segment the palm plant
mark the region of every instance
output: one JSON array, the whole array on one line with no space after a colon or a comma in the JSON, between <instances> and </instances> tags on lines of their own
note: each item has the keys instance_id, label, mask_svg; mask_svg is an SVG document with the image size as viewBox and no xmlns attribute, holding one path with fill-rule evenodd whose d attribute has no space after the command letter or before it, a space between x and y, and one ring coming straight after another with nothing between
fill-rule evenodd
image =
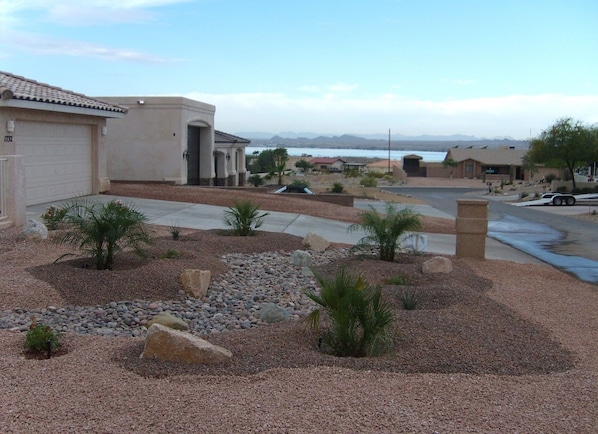
<instances>
[{"instance_id":1,"label":"palm plant","mask_svg":"<svg viewBox=\"0 0 598 434\"><path fill-rule=\"evenodd\" d=\"M264 218L270 214L266 212L260 214L258 204L254 204L251 200L233 200L234 206L225 211L224 223L233 229L234 234L238 236L246 236L253 235L255 230L262 226Z\"/></svg>"},{"instance_id":2,"label":"palm plant","mask_svg":"<svg viewBox=\"0 0 598 434\"><path fill-rule=\"evenodd\" d=\"M393 314L391 309L381 298L381 290L367 283L359 276L350 275L342 267L333 279L326 279L314 272L321 287L320 294L306 290L305 295L318 304L320 308L313 311L305 320L309 327L321 334L322 343L335 355L342 356L359 357L378 354L387 347L390 341L386 330L393 320ZM320 327L323 312L327 320L327 327L322 331Z\"/></svg>"},{"instance_id":3,"label":"palm plant","mask_svg":"<svg viewBox=\"0 0 598 434\"><path fill-rule=\"evenodd\" d=\"M147 220L144 214L118 200L114 200L104 204L76 200L67 206L64 221L69 228L58 241L62 243L78 245L79 249L88 254L94 260L97 270L112 269L115 256L126 248L132 248L140 257L144 255L143 245L151 242L151 233L145 224Z\"/></svg>"},{"instance_id":4,"label":"palm plant","mask_svg":"<svg viewBox=\"0 0 598 434\"><path fill-rule=\"evenodd\" d=\"M421 229L420 215L416 213L410 208L406 208L399 210L391 203L386 203L385 214L379 213L373 206L369 206L370 209L363 212L360 217L361 223L351 225L348 229L349 232L363 230L367 235L359 240L354 248L374 247L379 249L379 258L385 261L394 262L399 237L404 233Z\"/></svg>"}]
</instances>

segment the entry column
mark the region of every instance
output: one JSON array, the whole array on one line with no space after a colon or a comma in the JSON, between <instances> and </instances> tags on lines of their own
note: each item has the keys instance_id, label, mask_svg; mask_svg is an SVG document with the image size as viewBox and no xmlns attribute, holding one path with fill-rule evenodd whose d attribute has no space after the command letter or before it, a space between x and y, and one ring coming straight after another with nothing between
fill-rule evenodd
<instances>
[{"instance_id":1,"label":"entry column","mask_svg":"<svg viewBox=\"0 0 598 434\"><path fill-rule=\"evenodd\" d=\"M485 258L485 249L488 221L488 201L484 200L457 199L458 211L456 221L456 257Z\"/></svg>"}]
</instances>

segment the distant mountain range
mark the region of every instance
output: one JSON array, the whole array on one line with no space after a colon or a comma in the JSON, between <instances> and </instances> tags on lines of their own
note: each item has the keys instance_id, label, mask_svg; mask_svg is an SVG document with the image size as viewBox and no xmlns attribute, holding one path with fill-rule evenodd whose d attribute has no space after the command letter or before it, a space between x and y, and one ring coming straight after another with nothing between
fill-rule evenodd
<instances>
[{"instance_id":1,"label":"distant mountain range","mask_svg":"<svg viewBox=\"0 0 598 434\"><path fill-rule=\"evenodd\" d=\"M388 149L388 136L380 135L368 135L364 137L346 134L338 136L330 136L307 133L299 133L283 132L278 135L263 137L269 133L252 132L239 132L235 135L251 140L251 146L326 148ZM519 149L527 149L530 144L524 140L515 140L511 138L503 138L485 139L472 136L457 135L447 136L431 136L427 135L415 137L396 135L391 137L391 148L397 150L445 151L454 146L482 148L481 147L493 148L512 147ZM296 137L288 137L292 135Z\"/></svg>"},{"instance_id":2,"label":"distant mountain range","mask_svg":"<svg viewBox=\"0 0 598 434\"><path fill-rule=\"evenodd\" d=\"M368 134L364 135L348 134L337 135L313 133L314 132L300 132L284 131L279 133L263 132L238 132L234 134L247 139L260 139L260 140L277 138L292 139L332 139L355 140L388 140L388 134ZM428 135L410 136L399 134L391 134L391 141L468 141L491 140L516 140L510 137L494 137L490 139L458 134L450 135Z\"/></svg>"}]
</instances>

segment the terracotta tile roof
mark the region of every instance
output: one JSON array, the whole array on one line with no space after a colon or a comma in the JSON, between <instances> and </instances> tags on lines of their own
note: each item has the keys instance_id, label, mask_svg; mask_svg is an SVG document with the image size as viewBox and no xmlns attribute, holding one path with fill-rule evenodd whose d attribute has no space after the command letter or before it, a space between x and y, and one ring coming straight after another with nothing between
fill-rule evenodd
<instances>
[{"instance_id":1,"label":"terracotta tile roof","mask_svg":"<svg viewBox=\"0 0 598 434\"><path fill-rule=\"evenodd\" d=\"M245 139L234 135L222 132L223 131L214 130L214 135L215 143L235 143L233 142L247 144L251 143L250 140Z\"/></svg>"},{"instance_id":2,"label":"terracotta tile roof","mask_svg":"<svg viewBox=\"0 0 598 434\"><path fill-rule=\"evenodd\" d=\"M100 100L88 97L84 95L60 88L8 73L0 71L0 93L3 99L11 99L36 102L85 108L120 113L127 113L128 108L121 106L107 103Z\"/></svg>"},{"instance_id":3,"label":"terracotta tile roof","mask_svg":"<svg viewBox=\"0 0 598 434\"><path fill-rule=\"evenodd\" d=\"M447 153L446 158L451 158L458 162L460 162L471 159L482 164L495 165L511 165L520 166L522 163L522 159L528 150L505 148L486 149L482 148L451 148Z\"/></svg>"},{"instance_id":4,"label":"terracotta tile roof","mask_svg":"<svg viewBox=\"0 0 598 434\"><path fill-rule=\"evenodd\" d=\"M309 161L311 165L316 164L333 164L338 161L344 162L345 161L339 158L327 158L321 157L323 158L314 158Z\"/></svg>"}]
</instances>

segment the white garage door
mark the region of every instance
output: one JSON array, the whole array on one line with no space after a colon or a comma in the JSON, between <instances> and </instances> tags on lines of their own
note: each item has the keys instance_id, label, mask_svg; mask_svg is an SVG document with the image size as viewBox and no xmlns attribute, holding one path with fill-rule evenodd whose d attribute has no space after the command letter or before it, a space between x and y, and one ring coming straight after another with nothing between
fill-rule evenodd
<instances>
[{"instance_id":1,"label":"white garage door","mask_svg":"<svg viewBox=\"0 0 598 434\"><path fill-rule=\"evenodd\" d=\"M91 126L81 125L35 122L19 122L16 134L16 148L17 154L25 155L24 162L26 177L26 204L31 205L71 198L92 193L92 159Z\"/></svg>"}]
</instances>

